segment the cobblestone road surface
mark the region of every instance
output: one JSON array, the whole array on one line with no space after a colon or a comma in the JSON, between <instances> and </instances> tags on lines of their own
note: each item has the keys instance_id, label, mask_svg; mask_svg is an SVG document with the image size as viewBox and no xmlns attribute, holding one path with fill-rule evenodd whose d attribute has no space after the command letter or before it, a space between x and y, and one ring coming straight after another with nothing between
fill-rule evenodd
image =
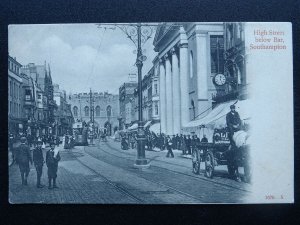
<instances>
[{"instance_id":1,"label":"cobblestone road surface","mask_svg":"<svg viewBox=\"0 0 300 225\"><path fill-rule=\"evenodd\" d=\"M134 149L126 151L120 150L120 143L110 140L105 143L102 142L93 147L76 147L71 150L66 150L60 149L61 159L59 165L57 182L59 189L50 190L46 187L39 189L35 187L36 177L36 172L32 165L28 180L29 182L28 186L22 186L18 166L16 165L11 166L9 170L9 203L16 203L108 203L126 203L130 204L135 203L166 204L179 203L192 203L234 202L243 203L249 192L250 184L238 183L227 178L225 170L220 169L217 173L216 178L212 180L203 177L203 175L194 175L191 170L191 160L180 157L180 152L175 152L175 158L171 159L165 157L166 152L145 152L151 163L150 169L140 170L133 167L136 151ZM45 165L43 171L42 183L47 184L47 169Z\"/></svg>"}]
</instances>

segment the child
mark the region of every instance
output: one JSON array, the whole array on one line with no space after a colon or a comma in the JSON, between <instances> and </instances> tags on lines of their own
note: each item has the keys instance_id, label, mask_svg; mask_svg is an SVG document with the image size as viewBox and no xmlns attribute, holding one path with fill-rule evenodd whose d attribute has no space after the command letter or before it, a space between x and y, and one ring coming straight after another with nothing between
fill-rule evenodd
<instances>
[{"instance_id":1,"label":"child","mask_svg":"<svg viewBox=\"0 0 300 225\"><path fill-rule=\"evenodd\" d=\"M55 150L55 144L56 143L52 142L50 144L50 150L47 151L46 156L46 164L48 168L48 176L49 184L48 189L57 188L56 182L58 166L58 162L61 160L59 152L57 147ZM52 179L53 181L53 188L51 185Z\"/></svg>"}]
</instances>

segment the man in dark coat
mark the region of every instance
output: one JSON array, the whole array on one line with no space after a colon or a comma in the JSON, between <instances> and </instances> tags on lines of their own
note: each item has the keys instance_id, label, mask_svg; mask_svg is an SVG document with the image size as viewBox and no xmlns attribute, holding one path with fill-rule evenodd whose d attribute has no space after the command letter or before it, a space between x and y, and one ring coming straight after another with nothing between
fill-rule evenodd
<instances>
[{"instance_id":1,"label":"man in dark coat","mask_svg":"<svg viewBox=\"0 0 300 225\"><path fill-rule=\"evenodd\" d=\"M202 139L201 140L202 143L208 143L208 140L205 134L204 134Z\"/></svg>"},{"instance_id":2,"label":"man in dark coat","mask_svg":"<svg viewBox=\"0 0 300 225\"><path fill-rule=\"evenodd\" d=\"M29 165L29 161L32 165L32 159L29 146L26 143L26 137L22 137L20 141L21 141L21 145L17 148L16 153L16 162L18 163L21 175L22 183L22 185L27 185L27 180L29 173L30 170Z\"/></svg>"},{"instance_id":3,"label":"man in dark coat","mask_svg":"<svg viewBox=\"0 0 300 225\"><path fill-rule=\"evenodd\" d=\"M174 158L174 155L172 151L172 146L173 144L171 138L170 139L169 134L166 139L166 144L168 152L167 153L166 157L169 157L171 155L172 158Z\"/></svg>"},{"instance_id":4,"label":"man in dark coat","mask_svg":"<svg viewBox=\"0 0 300 225\"><path fill-rule=\"evenodd\" d=\"M232 138L233 138L234 132L239 131L240 129L241 124L241 120L238 112L235 111L235 105L231 105L230 107L230 111L226 116L226 121L229 132L229 133L228 137L232 146L235 146L235 144Z\"/></svg>"},{"instance_id":5,"label":"man in dark coat","mask_svg":"<svg viewBox=\"0 0 300 225\"><path fill-rule=\"evenodd\" d=\"M33 151L33 161L36 169L37 175L37 185L36 183L37 188L42 188L45 186L40 183L41 178L43 169L44 160L42 148L42 140L38 139L40 140L37 140L37 146Z\"/></svg>"},{"instance_id":6,"label":"man in dark coat","mask_svg":"<svg viewBox=\"0 0 300 225\"><path fill-rule=\"evenodd\" d=\"M234 132L235 132L239 131L241 126L241 120L239 115L238 112L235 111L235 105L231 105L230 107L230 111L226 116L226 121L229 132L228 137L230 141L230 145L229 150L225 152L225 155L227 155L228 159L234 167L235 168L234 177L236 181L240 182L241 180L239 176L238 169L238 164L237 166L236 161L237 153L236 155L235 141L234 143L233 138Z\"/></svg>"},{"instance_id":7,"label":"man in dark coat","mask_svg":"<svg viewBox=\"0 0 300 225\"><path fill-rule=\"evenodd\" d=\"M52 187L51 183L53 179L53 188L58 188L56 184L57 173L58 167L58 162L61 160L60 155L58 151L56 155L54 150L55 148L55 143L50 143L50 150L47 151L46 156L46 164L48 168L48 176L49 184L48 189L52 189Z\"/></svg>"},{"instance_id":8,"label":"man in dark coat","mask_svg":"<svg viewBox=\"0 0 300 225\"><path fill-rule=\"evenodd\" d=\"M173 135L172 140L172 147L173 151L175 149L177 149L177 140L175 136L176 135Z\"/></svg>"}]
</instances>

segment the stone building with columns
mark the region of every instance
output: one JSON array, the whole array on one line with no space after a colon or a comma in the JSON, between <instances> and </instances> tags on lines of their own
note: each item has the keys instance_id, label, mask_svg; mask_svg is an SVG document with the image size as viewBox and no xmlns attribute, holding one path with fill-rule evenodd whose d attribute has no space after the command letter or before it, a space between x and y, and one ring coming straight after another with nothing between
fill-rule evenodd
<instances>
[{"instance_id":1,"label":"stone building with columns","mask_svg":"<svg viewBox=\"0 0 300 225\"><path fill-rule=\"evenodd\" d=\"M157 68L159 76L159 87L161 132L168 134L174 134L181 133L182 129L189 121L200 118L208 113L212 106L213 101L212 98L219 88L213 83L213 77L218 73L222 73L223 63L222 49L223 37L223 23L219 22L214 22L198 23L184 23L180 26L175 26L171 23L165 23L158 27L153 43L158 54L157 58L154 64L160 64Z\"/></svg>"}]
</instances>

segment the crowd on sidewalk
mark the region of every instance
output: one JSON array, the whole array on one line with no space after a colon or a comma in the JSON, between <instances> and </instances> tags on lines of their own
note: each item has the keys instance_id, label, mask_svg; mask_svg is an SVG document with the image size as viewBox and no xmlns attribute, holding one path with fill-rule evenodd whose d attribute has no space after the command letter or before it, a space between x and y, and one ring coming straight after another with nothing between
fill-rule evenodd
<instances>
[{"instance_id":1,"label":"crowd on sidewalk","mask_svg":"<svg viewBox=\"0 0 300 225\"><path fill-rule=\"evenodd\" d=\"M173 150L177 149L182 151L182 155L191 155L197 145L201 142L208 142L205 133L201 140L196 134L192 135L188 135L178 134L171 136L163 133L159 134L155 134L154 132L149 132L149 130L146 134L146 139L145 146L147 150L153 150L154 148L159 149L162 151L167 149L168 151L166 157L174 157ZM121 149L126 150L130 148L136 148L137 144L137 135L136 131L131 133L125 133L121 135Z\"/></svg>"}]
</instances>

